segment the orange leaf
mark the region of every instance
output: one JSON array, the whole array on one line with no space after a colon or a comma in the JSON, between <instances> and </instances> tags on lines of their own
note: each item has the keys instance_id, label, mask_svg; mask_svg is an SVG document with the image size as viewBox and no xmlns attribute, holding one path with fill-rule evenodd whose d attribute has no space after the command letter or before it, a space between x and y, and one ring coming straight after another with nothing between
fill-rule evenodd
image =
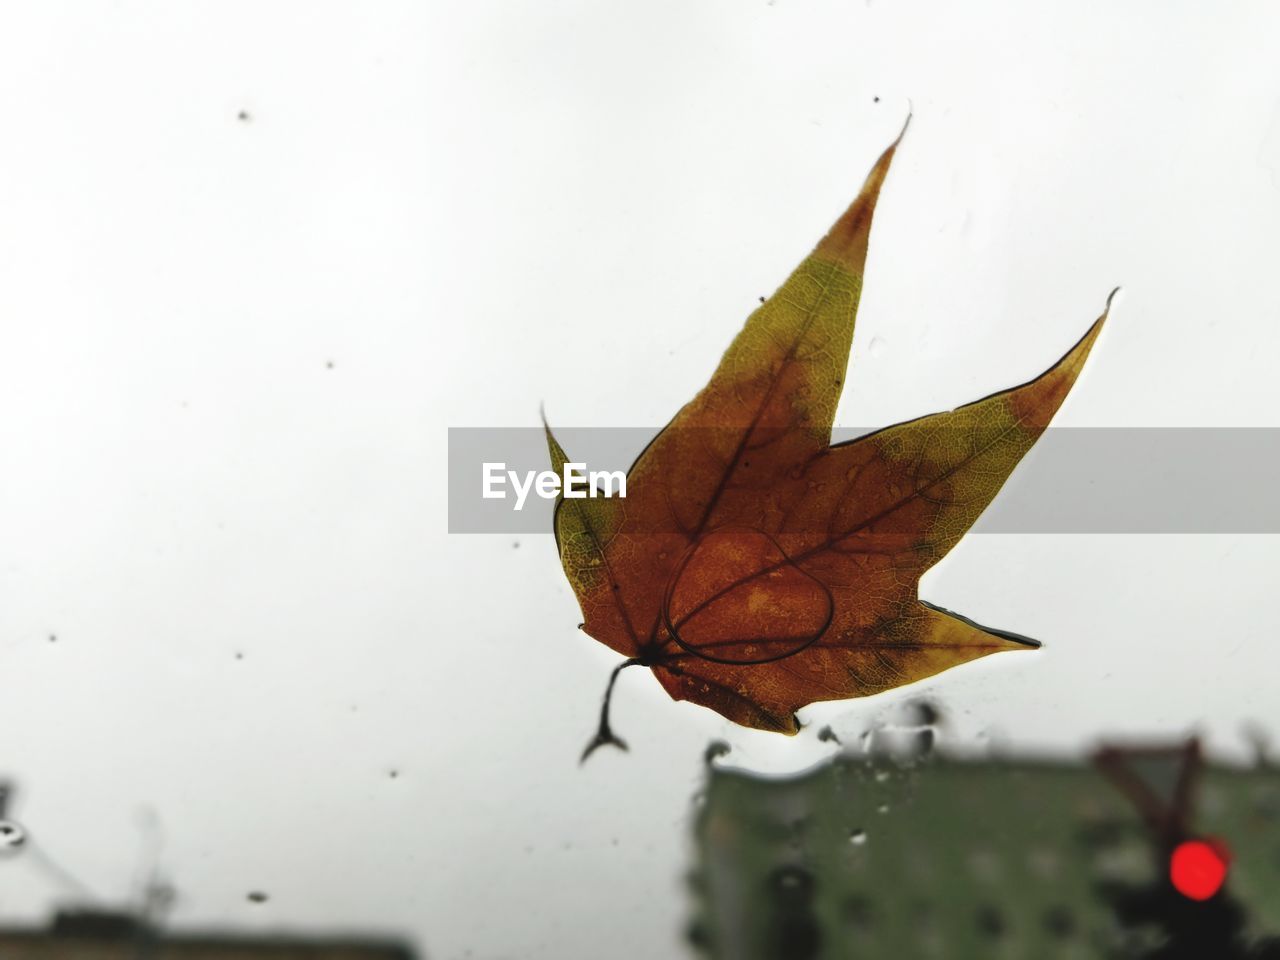
<instances>
[{"instance_id":1,"label":"orange leaf","mask_svg":"<svg viewBox=\"0 0 1280 960\"><path fill-rule=\"evenodd\" d=\"M1033 381L954 410L927 416L831 447L831 425L844 382L872 218L899 139L883 153L854 202L778 291L755 311L729 347L707 386L651 442L628 472L626 499L561 499L554 523L563 566L581 604L585 632L628 658L611 677L598 734L586 753L605 742L625 747L608 728L608 700L619 670L633 664L649 666L671 697L700 703L743 725L793 734L800 729L794 711L815 701L866 696L916 681L987 654L1039 646L1018 635L987 628L918 600L918 580L972 525L1046 426L1070 390L1105 320L1106 312L1059 362ZM553 466L558 472L568 458L547 428Z\"/></svg>"}]
</instances>

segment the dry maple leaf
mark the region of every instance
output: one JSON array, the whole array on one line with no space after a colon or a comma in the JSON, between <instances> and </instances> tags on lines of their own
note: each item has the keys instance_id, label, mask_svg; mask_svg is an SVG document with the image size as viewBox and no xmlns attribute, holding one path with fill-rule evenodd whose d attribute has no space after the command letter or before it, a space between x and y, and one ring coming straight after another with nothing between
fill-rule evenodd
<instances>
[{"instance_id":1,"label":"dry maple leaf","mask_svg":"<svg viewBox=\"0 0 1280 960\"><path fill-rule=\"evenodd\" d=\"M562 499L557 503L554 524L562 564L583 611L585 632L628 658L610 676L597 734L582 756L607 743L625 748L609 727L609 698L621 668L647 665L672 698L702 704L745 726L795 735L800 728L794 711L812 702L870 695L913 682L990 653L1038 647L1025 637L985 627L917 599L918 580L973 524L1047 425L1071 388L1103 324L1106 312L1061 360L1035 380L962 407L893 426L843 444L830 445L831 427L846 371L873 211L900 137L878 160L858 197L781 288L751 315L705 388L646 447L627 474L626 498ZM569 458L547 428L552 464L558 473Z\"/></svg>"}]
</instances>

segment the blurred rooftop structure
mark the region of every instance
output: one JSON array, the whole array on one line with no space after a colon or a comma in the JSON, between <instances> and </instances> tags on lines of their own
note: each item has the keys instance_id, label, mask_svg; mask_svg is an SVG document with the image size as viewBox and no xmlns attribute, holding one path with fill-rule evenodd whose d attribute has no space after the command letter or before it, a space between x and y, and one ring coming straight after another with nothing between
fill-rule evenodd
<instances>
[{"instance_id":1,"label":"blurred rooftop structure","mask_svg":"<svg viewBox=\"0 0 1280 960\"><path fill-rule=\"evenodd\" d=\"M391 941L371 941L281 936L241 935L230 932L169 934L157 932L127 913L85 912L59 912L48 929L0 929L0 960L415 960L415 951L403 944Z\"/></svg>"}]
</instances>

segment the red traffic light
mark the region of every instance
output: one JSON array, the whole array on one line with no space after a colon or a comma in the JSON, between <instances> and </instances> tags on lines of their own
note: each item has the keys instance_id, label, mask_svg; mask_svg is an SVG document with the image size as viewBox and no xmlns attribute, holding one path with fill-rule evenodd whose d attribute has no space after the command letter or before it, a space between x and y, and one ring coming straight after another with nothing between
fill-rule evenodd
<instances>
[{"instance_id":1,"label":"red traffic light","mask_svg":"<svg viewBox=\"0 0 1280 960\"><path fill-rule=\"evenodd\" d=\"M1171 853L1169 861L1169 878L1175 889L1189 899L1202 902L1211 898L1222 888L1227 875L1230 856L1226 846L1219 841L1189 840L1178 844Z\"/></svg>"}]
</instances>

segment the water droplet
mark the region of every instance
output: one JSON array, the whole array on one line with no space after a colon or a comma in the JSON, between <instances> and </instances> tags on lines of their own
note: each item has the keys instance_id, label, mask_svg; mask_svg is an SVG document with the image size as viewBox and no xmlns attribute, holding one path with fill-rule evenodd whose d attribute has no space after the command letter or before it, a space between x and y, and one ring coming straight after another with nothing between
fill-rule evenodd
<instances>
[{"instance_id":1,"label":"water droplet","mask_svg":"<svg viewBox=\"0 0 1280 960\"><path fill-rule=\"evenodd\" d=\"M1006 931L1006 924L1003 916L997 908L991 905L981 905L975 913L975 922L978 930L989 938L998 939L1002 937Z\"/></svg>"},{"instance_id":2,"label":"water droplet","mask_svg":"<svg viewBox=\"0 0 1280 960\"><path fill-rule=\"evenodd\" d=\"M1047 909L1043 915L1042 923L1044 927L1055 939L1062 940L1069 939L1074 933L1076 929L1076 920L1070 909L1064 906L1056 905Z\"/></svg>"},{"instance_id":3,"label":"water droplet","mask_svg":"<svg viewBox=\"0 0 1280 960\"><path fill-rule=\"evenodd\" d=\"M0 820L0 849L15 849L22 846L26 840L26 832L18 823L8 820Z\"/></svg>"},{"instance_id":4,"label":"water droplet","mask_svg":"<svg viewBox=\"0 0 1280 960\"><path fill-rule=\"evenodd\" d=\"M685 932L686 939L690 945L694 947L697 952L703 954L708 953L712 948L714 943L706 926L702 922L695 920L690 922Z\"/></svg>"},{"instance_id":5,"label":"water droplet","mask_svg":"<svg viewBox=\"0 0 1280 960\"><path fill-rule=\"evenodd\" d=\"M868 350L870 356L874 358L879 358L883 356L887 348L885 340L878 336L873 336L869 343Z\"/></svg>"},{"instance_id":6,"label":"water droplet","mask_svg":"<svg viewBox=\"0 0 1280 960\"><path fill-rule=\"evenodd\" d=\"M928 727L937 725L941 720L941 710L934 702L928 699L923 698L910 701L903 705L899 722L903 726Z\"/></svg>"},{"instance_id":7,"label":"water droplet","mask_svg":"<svg viewBox=\"0 0 1280 960\"><path fill-rule=\"evenodd\" d=\"M718 739L710 742L704 752L704 762L709 765L717 758L726 755L731 752L731 746L726 740Z\"/></svg>"},{"instance_id":8,"label":"water droplet","mask_svg":"<svg viewBox=\"0 0 1280 960\"><path fill-rule=\"evenodd\" d=\"M803 896L809 894L814 886L814 876L806 869L798 865L788 864L774 868L768 879L769 885L778 893L789 899L795 895Z\"/></svg>"},{"instance_id":9,"label":"water droplet","mask_svg":"<svg viewBox=\"0 0 1280 960\"><path fill-rule=\"evenodd\" d=\"M882 815L889 813L890 808L887 803L881 803L877 808L877 812Z\"/></svg>"},{"instance_id":10,"label":"water droplet","mask_svg":"<svg viewBox=\"0 0 1280 960\"><path fill-rule=\"evenodd\" d=\"M861 846L865 844L867 839L867 834L865 830L861 829L856 829L850 832L849 841L852 845Z\"/></svg>"},{"instance_id":11,"label":"water droplet","mask_svg":"<svg viewBox=\"0 0 1280 960\"><path fill-rule=\"evenodd\" d=\"M918 756L921 758L928 756L933 750L936 740L936 736L933 728L927 728L918 732L917 741Z\"/></svg>"}]
</instances>

